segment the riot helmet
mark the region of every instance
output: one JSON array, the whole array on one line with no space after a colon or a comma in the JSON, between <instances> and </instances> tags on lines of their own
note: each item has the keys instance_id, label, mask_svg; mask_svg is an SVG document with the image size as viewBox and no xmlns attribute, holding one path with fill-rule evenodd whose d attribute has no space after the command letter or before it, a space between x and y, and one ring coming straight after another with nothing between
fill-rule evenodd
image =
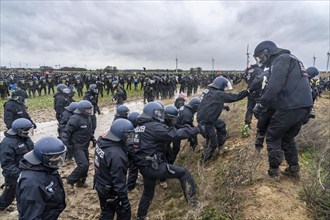
<instances>
[{"instance_id":1,"label":"riot helmet","mask_svg":"<svg viewBox=\"0 0 330 220\"><path fill-rule=\"evenodd\" d=\"M77 109L73 112L77 114L88 115L93 115L94 112L92 103L90 101L86 100L81 100L78 104Z\"/></svg>"},{"instance_id":2,"label":"riot helmet","mask_svg":"<svg viewBox=\"0 0 330 220\"><path fill-rule=\"evenodd\" d=\"M133 125L130 121L126 119L120 118L113 122L108 133L105 136L105 138L107 138L113 141L120 142L118 141L123 141L127 143L133 143L134 135L134 129Z\"/></svg>"},{"instance_id":3,"label":"riot helmet","mask_svg":"<svg viewBox=\"0 0 330 220\"><path fill-rule=\"evenodd\" d=\"M268 67L270 58L275 52L278 48L274 42L270 41L263 41L257 45L254 51L254 55L253 55L256 61L259 66L264 66Z\"/></svg>"},{"instance_id":4,"label":"riot helmet","mask_svg":"<svg viewBox=\"0 0 330 220\"><path fill-rule=\"evenodd\" d=\"M306 69L307 75L308 73L308 78L312 78L320 74L319 73L319 72L317 68L313 67L309 67Z\"/></svg>"},{"instance_id":5,"label":"riot helmet","mask_svg":"<svg viewBox=\"0 0 330 220\"><path fill-rule=\"evenodd\" d=\"M129 108L125 105L119 105L117 108L117 110L115 116L122 118L123 118L127 119L129 114L129 110L130 112Z\"/></svg>"},{"instance_id":6,"label":"riot helmet","mask_svg":"<svg viewBox=\"0 0 330 220\"><path fill-rule=\"evenodd\" d=\"M78 102L71 102L70 105L69 105L65 107L64 107L67 111L72 112L74 112L76 110L78 106Z\"/></svg>"},{"instance_id":7,"label":"riot helmet","mask_svg":"<svg viewBox=\"0 0 330 220\"><path fill-rule=\"evenodd\" d=\"M223 90L231 90L233 89L231 84L229 80L222 76L221 76L214 78L213 84L212 82L209 86L219 90L225 91Z\"/></svg>"},{"instance_id":8,"label":"riot helmet","mask_svg":"<svg viewBox=\"0 0 330 220\"><path fill-rule=\"evenodd\" d=\"M197 111L199 107L200 103L201 105L201 100L199 98L195 97L193 97L188 103L186 106L193 109L193 110Z\"/></svg>"},{"instance_id":9,"label":"riot helmet","mask_svg":"<svg viewBox=\"0 0 330 220\"><path fill-rule=\"evenodd\" d=\"M166 124L170 126L174 126L177 122L177 119L179 115L179 112L177 108L173 105L167 105L164 109L164 115L165 119L164 119Z\"/></svg>"},{"instance_id":10,"label":"riot helmet","mask_svg":"<svg viewBox=\"0 0 330 220\"><path fill-rule=\"evenodd\" d=\"M30 163L34 165L37 165L42 164L47 167L51 168L56 169L63 165L64 163L65 158L65 154L67 149L66 147L61 140L55 137L49 136L47 136L40 139L35 143L34 148L33 150L24 155L24 159L25 159Z\"/></svg>"},{"instance_id":11,"label":"riot helmet","mask_svg":"<svg viewBox=\"0 0 330 220\"><path fill-rule=\"evenodd\" d=\"M62 84L58 84L57 87L57 92L65 94L69 94L70 93L70 89L64 84L60 83Z\"/></svg>"},{"instance_id":12,"label":"riot helmet","mask_svg":"<svg viewBox=\"0 0 330 220\"><path fill-rule=\"evenodd\" d=\"M127 118L133 125L135 128L137 125L137 117L141 114L138 112L131 112L128 116L128 118Z\"/></svg>"},{"instance_id":13,"label":"riot helmet","mask_svg":"<svg viewBox=\"0 0 330 220\"><path fill-rule=\"evenodd\" d=\"M98 89L96 84L91 84L89 87L88 91L92 92L96 94L98 93Z\"/></svg>"},{"instance_id":14,"label":"riot helmet","mask_svg":"<svg viewBox=\"0 0 330 220\"><path fill-rule=\"evenodd\" d=\"M29 132L33 125L31 121L25 118L20 118L13 121L11 129L10 129L6 132L11 135L17 135L21 137L27 137L29 136Z\"/></svg>"},{"instance_id":15,"label":"riot helmet","mask_svg":"<svg viewBox=\"0 0 330 220\"><path fill-rule=\"evenodd\" d=\"M159 102L153 101L151 102L150 102L144 106L143 113L148 116L160 122L164 122L164 108Z\"/></svg>"},{"instance_id":16,"label":"riot helmet","mask_svg":"<svg viewBox=\"0 0 330 220\"><path fill-rule=\"evenodd\" d=\"M29 98L28 97L28 94L23 90L19 88L15 89L12 93L12 99L17 100L19 102L24 103L25 99Z\"/></svg>"}]
</instances>

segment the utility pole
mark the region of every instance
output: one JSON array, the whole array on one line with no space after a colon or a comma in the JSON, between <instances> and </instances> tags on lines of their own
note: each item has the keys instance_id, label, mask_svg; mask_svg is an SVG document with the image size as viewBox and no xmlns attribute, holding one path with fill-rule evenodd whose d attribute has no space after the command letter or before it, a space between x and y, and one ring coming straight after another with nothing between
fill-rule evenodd
<instances>
[{"instance_id":1,"label":"utility pole","mask_svg":"<svg viewBox=\"0 0 330 220\"><path fill-rule=\"evenodd\" d=\"M250 59L249 54L250 56L249 49L249 44L247 44L246 57L247 55L247 69L249 66Z\"/></svg>"},{"instance_id":2,"label":"utility pole","mask_svg":"<svg viewBox=\"0 0 330 220\"><path fill-rule=\"evenodd\" d=\"M11 62L9 62L9 67L11 70Z\"/></svg>"},{"instance_id":3,"label":"utility pole","mask_svg":"<svg viewBox=\"0 0 330 220\"><path fill-rule=\"evenodd\" d=\"M178 59L176 55L176 74L178 71Z\"/></svg>"},{"instance_id":4,"label":"utility pole","mask_svg":"<svg viewBox=\"0 0 330 220\"><path fill-rule=\"evenodd\" d=\"M327 54L327 60L326 73L328 73L329 64L330 54L330 50Z\"/></svg>"},{"instance_id":5,"label":"utility pole","mask_svg":"<svg viewBox=\"0 0 330 220\"><path fill-rule=\"evenodd\" d=\"M212 59L212 73L214 73L214 63L215 59L213 57Z\"/></svg>"},{"instance_id":6,"label":"utility pole","mask_svg":"<svg viewBox=\"0 0 330 220\"><path fill-rule=\"evenodd\" d=\"M315 67L315 63L316 59L315 53L314 52L313 61L313 67Z\"/></svg>"}]
</instances>

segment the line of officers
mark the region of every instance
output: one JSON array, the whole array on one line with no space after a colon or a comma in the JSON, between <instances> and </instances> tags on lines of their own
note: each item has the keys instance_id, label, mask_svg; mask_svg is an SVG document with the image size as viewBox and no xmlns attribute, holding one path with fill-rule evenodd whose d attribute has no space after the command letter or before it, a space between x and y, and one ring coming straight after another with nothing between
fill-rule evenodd
<instances>
[{"instance_id":1,"label":"line of officers","mask_svg":"<svg viewBox=\"0 0 330 220\"><path fill-rule=\"evenodd\" d=\"M134 188L138 172L142 173L144 188L138 207L137 220L146 219L155 191L157 180L165 180L171 178L179 178L185 199L193 207L197 207L196 185L192 175L186 168L174 165L175 158L180 149L180 140L188 139L193 149L197 141L196 135L200 133L206 140L201 158L202 163L208 162L217 148L222 149L225 139L225 124L219 117L223 109L230 111L229 107L223 104L239 101L258 89L262 90L260 100L253 110L259 121L262 119L267 121L263 127L266 139L269 162L268 175L276 180L280 175L279 166L282 162L283 151L288 167L281 173L294 177L299 174L298 154L294 139L303 124L307 122L313 105L311 92L308 81L309 74L305 70L302 63L287 50L279 48L271 41L263 41L255 48L254 55L258 65L269 68L256 84L236 94L225 92L226 88L231 88L230 82L220 75L205 89L200 98L193 98L187 103L178 108L172 105L164 107L160 102L152 101L145 105L142 113L134 112L128 114L129 110L125 105L118 105L116 116L108 132L99 137L95 145L93 186L98 195L101 209L100 219L131 219L131 208L127 193ZM95 113L92 103L87 100L82 100L70 109L70 104L64 108L73 113L65 127L64 132L60 132L60 138L44 137L38 140L34 145L28 136L28 131L34 126L30 120L22 118L14 121L11 128L5 134L5 138L1 144L1 163L5 180L5 190L0 199L0 207L5 207L3 198L6 193L17 198L17 206L20 219L56 219L65 208L65 196L62 181L56 170L64 163L66 151L70 152L74 158L77 166L67 178L67 184L71 187L85 187L89 164L88 157L88 147L93 134L90 116ZM194 113L197 113L197 127L193 125ZM14 159L6 160L10 154L15 155ZM10 149L11 153L6 153L5 149ZM172 141L173 148L169 147Z\"/></svg>"}]
</instances>

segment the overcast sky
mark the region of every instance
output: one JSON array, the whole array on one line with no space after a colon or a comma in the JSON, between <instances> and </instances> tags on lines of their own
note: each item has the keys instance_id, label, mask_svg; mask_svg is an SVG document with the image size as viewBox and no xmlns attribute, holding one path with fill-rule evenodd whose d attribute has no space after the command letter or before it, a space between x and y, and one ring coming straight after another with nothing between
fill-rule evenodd
<instances>
[{"instance_id":1,"label":"overcast sky","mask_svg":"<svg viewBox=\"0 0 330 220\"><path fill-rule=\"evenodd\" d=\"M250 62L254 64L253 51L257 44L264 40L273 40L279 47L288 49L304 63L306 68L313 65L313 56L316 55L316 67L322 70L326 69L330 40L329 33L330 28L329 1L185 1L29 1L1 0L1 66L21 67L37 67L41 65L56 66L54 65L86 67L90 69L103 68L109 65L122 69L162 68L175 69L176 63L175 59L178 58L178 69L188 69L192 67L202 67L203 70L212 70L212 57L214 61L214 69L244 69L246 65L246 50L249 43Z\"/></svg>"}]
</instances>

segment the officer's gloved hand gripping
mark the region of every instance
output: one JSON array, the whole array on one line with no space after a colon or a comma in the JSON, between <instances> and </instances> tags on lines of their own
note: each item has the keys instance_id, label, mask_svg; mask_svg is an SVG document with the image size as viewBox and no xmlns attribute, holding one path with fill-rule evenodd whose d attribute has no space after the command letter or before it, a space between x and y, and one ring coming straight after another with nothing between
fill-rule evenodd
<instances>
[{"instance_id":1,"label":"officer's gloved hand gripping","mask_svg":"<svg viewBox=\"0 0 330 220\"><path fill-rule=\"evenodd\" d=\"M197 126L199 130L199 133L202 134L202 135L205 139L206 135L206 130L205 125L201 124L197 124L199 125Z\"/></svg>"}]
</instances>

